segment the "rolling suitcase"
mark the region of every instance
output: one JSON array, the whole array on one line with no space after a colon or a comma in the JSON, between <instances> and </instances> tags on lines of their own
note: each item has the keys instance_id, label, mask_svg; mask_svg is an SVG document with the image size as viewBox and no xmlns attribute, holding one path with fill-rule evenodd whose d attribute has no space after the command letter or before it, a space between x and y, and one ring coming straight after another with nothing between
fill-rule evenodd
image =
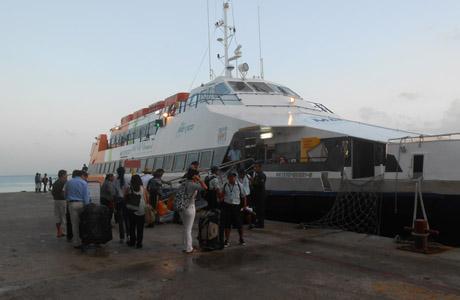
<instances>
[{"instance_id":1,"label":"rolling suitcase","mask_svg":"<svg viewBox=\"0 0 460 300\"><path fill-rule=\"evenodd\" d=\"M90 205L85 206L80 216L80 236L82 243L86 245L91 244L104 244L111 240L112 240L111 215L110 209L106 206L93 204L88 204Z\"/></svg>"},{"instance_id":2,"label":"rolling suitcase","mask_svg":"<svg viewBox=\"0 0 460 300\"><path fill-rule=\"evenodd\" d=\"M199 227L198 239L200 248L204 251L220 250L224 248L224 232L223 227L221 223L221 211L218 209L213 209L204 212L200 218L198 223Z\"/></svg>"}]
</instances>

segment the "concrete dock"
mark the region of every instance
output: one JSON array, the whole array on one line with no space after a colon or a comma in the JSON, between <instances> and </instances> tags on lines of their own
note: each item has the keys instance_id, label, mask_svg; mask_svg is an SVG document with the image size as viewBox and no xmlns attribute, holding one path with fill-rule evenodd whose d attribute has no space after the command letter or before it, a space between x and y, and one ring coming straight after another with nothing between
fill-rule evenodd
<instances>
[{"instance_id":1,"label":"concrete dock","mask_svg":"<svg viewBox=\"0 0 460 300\"><path fill-rule=\"evenodd\" d=\"M55 234L52 197L48 194L24 193L0 194L0 299L230 299L445 299L460 299L460 249L451 249L440 254L427 255L397 250L393 239L333 230L300 230L293 224L269 222L264 230L246 231L246 246L237 246L237 232L233 232L233 245L225 250L187 255L181 253L181 225L167 224L144 229L144 249L133 249L118 243L117 232L114 228L114 239L100 252L89 250L86 254L74 249L65 239L56 239Z\"/></svg>"}]
</instances>

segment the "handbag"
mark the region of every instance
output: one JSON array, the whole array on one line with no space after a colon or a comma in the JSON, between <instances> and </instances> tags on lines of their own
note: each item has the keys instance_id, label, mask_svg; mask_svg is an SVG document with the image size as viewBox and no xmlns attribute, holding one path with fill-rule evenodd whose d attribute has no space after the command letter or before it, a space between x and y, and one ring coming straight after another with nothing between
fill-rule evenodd
<instances>
[{"instance_id":1,"label":"handbag","mask_svg":"<svg viewBox=\"0 0 460 300\"><path fill-rule=\"evenodd\" d=\"M186 209L189 206L190 202L189 195L187 194L186 187L187 184L186 183L182 183L177 192L175 196L174 203L174 210L178 212L179 212Z\"/></svg>"}]
</instances>

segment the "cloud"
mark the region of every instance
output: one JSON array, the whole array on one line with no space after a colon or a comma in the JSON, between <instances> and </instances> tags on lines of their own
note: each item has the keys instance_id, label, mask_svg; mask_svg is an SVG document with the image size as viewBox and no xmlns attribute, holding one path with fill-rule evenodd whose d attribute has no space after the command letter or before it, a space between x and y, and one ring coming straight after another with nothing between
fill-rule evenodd
<instances>
[{"instance_id":1,"label":"cloud","mask_svg":"<svg viewBox=\"0 0 460 300\"><path fill-rule=\"evenodd\" d=\"M398 97L403 99L407 101L413 101L418 99L419 98L420 98L419 94L412 92L401 92L398 96Z\"/></svg>"}]
</instances>

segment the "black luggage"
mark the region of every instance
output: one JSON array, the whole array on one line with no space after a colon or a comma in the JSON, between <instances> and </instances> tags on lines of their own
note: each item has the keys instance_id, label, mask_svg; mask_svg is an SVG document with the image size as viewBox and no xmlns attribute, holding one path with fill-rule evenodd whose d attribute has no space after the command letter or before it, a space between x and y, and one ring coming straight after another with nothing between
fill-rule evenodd
<instances>
[{"instance_id":1,"label":"black luggage","mask_svg":"<svg viewBox=\"0 0 460 300\"><path fill-rule=\"evenodd\" d=\"M199 227L198 239L200 248L204 251L208 251L219 250L224 248L224 232L223 227L221 223L221 211L218 209L212 209L210 210L204 211L203 215L199 219L198 223Z\"/></svg>"},{"instance_id":2,"label":"black luggage","mask_svg":"<svg viewBox=\"0 0 460 300\"><path fill-rule=\"evenodd\" d=\"M111 212L109 208L103 205L90 204L85 206L80 216L80 224L79 228L80 232L80 237L83 244L104 244L111 240L112 240L111 215Z\"/></svg>"}]
</instances>

